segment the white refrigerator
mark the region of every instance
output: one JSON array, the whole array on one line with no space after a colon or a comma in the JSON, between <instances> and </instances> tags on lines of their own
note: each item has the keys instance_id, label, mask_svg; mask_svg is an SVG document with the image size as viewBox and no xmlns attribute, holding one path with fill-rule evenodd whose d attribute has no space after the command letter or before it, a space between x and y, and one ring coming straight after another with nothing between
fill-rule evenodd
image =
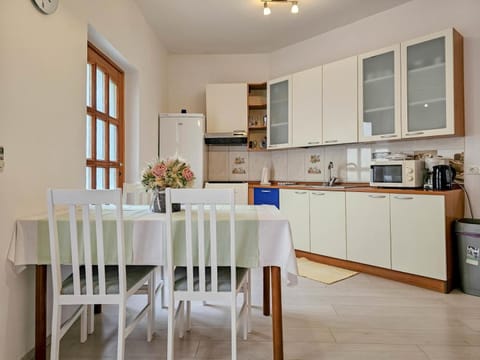
<instances>
[{"instance_id":1,"label":"white refrigerator","mask_svg":"<svg viewBox=\"0 0 480 360\"><path fill-rule=\"evenodd\" d=\"M159 116L158 152L161 159L172 157L180 157L190 164L195 175L194 188L203 188L205 179L206 169L206 147L204 139L205 127L205 118L203 114L188 113L184 114L164 113Z\"/></svg>"}]
</instances>

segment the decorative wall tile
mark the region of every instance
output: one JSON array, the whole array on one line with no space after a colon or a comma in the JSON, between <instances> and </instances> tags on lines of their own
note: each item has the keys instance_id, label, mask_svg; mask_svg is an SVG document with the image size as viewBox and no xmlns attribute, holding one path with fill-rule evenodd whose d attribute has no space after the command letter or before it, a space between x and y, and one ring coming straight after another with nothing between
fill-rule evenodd
<instances>
[{"instance_id":1,"label":"decorative wall tile","mask_svg":"<svg viewBox=\"0 0 480 360\"><path fill-rule=\"evenodd\" d=\"M261 181L261 175L263 167L268 167L270 170L270 178L272 178L272 165L271 152L263 151L259 151L255 152L249 152L248 171L248 180L253 181Z\"/></svg>"},{"instance_id":2,"label":"decorative wall tile","mask_svg":"<svg viewBox=\"0 0 480 360\"><path fill-rule=\"evenodd\" d=\"M248 151L229 151L229 180L234 181L248 181Z\"/></svg>"},{"instance_id":3,"label":"decorative wall tile","mask_svg":"<svg viewBox=\"0 0 480 360\"><path fill-rule=\"evenodd\" d=\"M321 182L325 181L324 161L325 152L325 148L321 147L316 147L312 148L308 148L304 150L304 156L305 172L304 177L305 181L310 181Z\"/></svg>"},{"instance_id":4,"label":"decorative wall tile","mask_svg":"<svg viewBox=\"0 0 480 360\"><path fill-rule=\"evenodd\" d=\"M292 181L305 181L305 149L291 149L287 151L287 180Z\"/></svg>"},{"instance_id":5,"label":"decorative wall tile","mask_svg":"<svg viewBox=\"0 0 480 360\"><path fill-rule=\"evenodd\" d=\"M287 170L288 162L287 150L277 150L275 151L271 151L272 168L271 169L271 179L277 181L285 181L289 180L288 178L288 174Z\"/></svg>"}]
</instances>

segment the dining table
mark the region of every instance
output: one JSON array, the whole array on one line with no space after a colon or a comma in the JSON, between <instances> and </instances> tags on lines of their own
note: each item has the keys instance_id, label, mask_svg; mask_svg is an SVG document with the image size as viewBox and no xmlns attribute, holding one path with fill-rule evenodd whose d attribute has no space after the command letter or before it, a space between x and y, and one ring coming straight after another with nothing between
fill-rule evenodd
<instances>
[{"instance_id":1,"label":"dining table","mask_svg":"<svg viewBox=\"0 0 480 360\"><path fill-rule=\"evenodd\" d=\"M292 239L289 221L274 205L236 205L236 247L241 250L237 255L237 264L253 268L263 268L263 303L264 315L272 315L272 330L273 360L283 360L282 283L292 287L297 284L298 269ZM8 253L8 259L19 273L28 266L35 266L35 360L46 359L47 319L47 267L50 263L48 223L47 213L17 218ZM152 212L147 205L123 205L123 212L126 265L155 265L162 266L166 264L165 244L166 214ZM174 216L174 221L181 218L182 214ZM63 261L68 265L68 259Z\"/></svg>"}]
</instances>

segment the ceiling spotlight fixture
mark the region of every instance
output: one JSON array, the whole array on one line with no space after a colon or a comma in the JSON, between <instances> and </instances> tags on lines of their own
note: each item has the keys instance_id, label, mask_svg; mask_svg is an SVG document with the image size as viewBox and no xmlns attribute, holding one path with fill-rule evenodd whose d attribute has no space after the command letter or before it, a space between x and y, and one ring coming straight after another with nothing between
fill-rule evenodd
<instances>
[{"instance_id":1,"label":"ceiling spotlight fixture","mask_svg":"<svg viewBox=\"0 0 480 360\"><path fill-rule=\"evenodd\" d=\"M263 14L266 16L271 14L271 10L268 6L267 2L264 2L264 5Z\"/></svg>"},{"instance_id":2,"label":"ceiling spotlight fixture","mask_svg":"<svg viewBox=\"0 0 480 360\"><path fill-rule=\"evenodd\" d=\"M259 0L264 3L264 7L263 12L264 15L269 15L271 14L271 10L269 6L269 3L276 3L291 4L291 13L296 15L299 11L298 1L294 0Z\"/></svg>"}]
</instances>

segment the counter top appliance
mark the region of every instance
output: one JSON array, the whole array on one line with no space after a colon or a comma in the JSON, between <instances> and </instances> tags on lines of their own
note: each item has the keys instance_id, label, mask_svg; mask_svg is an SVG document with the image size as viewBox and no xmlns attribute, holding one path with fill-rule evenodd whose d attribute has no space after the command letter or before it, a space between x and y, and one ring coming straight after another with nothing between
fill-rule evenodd
<instances>
[{"instance_id":1,"label":"counter top appliance","mask_svg":"<svg viewBox=\"0 0 480 360\"><path fill-rule=\"evenodd\" d=\"M377 159L371 161L370 172L370 186L404 188L415 188L422 187L424 183L424 173L425 171L424 160L417 160L409 159L397 160L383 159L375 160Z\"/></svg>"}]
</instances>

